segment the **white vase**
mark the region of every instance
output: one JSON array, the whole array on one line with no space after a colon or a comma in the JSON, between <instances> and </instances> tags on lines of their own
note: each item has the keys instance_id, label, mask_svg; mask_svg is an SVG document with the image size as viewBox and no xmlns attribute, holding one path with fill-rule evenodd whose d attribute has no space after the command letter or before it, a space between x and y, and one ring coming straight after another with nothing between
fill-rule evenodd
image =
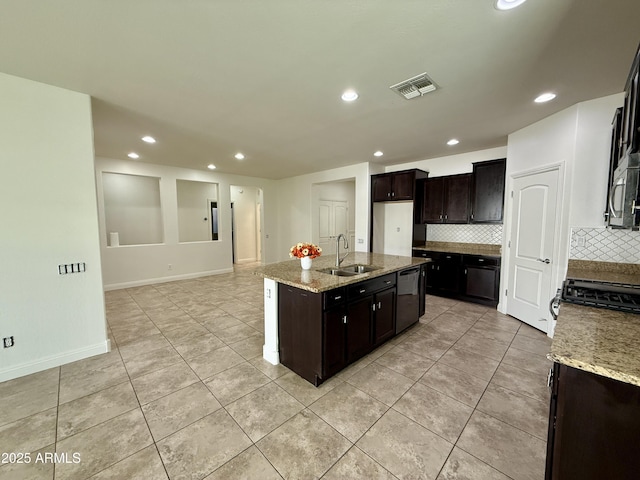
<instances>
[{"instance_id":1,"label":"white vase","mask_svg":"<svg viewBox=\"0 0 640 480\"><path fill-rule=\"evenodd\" d=\"M301 266L303 270L307 270L311 269L312 263L312 258L308 256L304 257L301 257Z\"/></svg>"}]
</instances>

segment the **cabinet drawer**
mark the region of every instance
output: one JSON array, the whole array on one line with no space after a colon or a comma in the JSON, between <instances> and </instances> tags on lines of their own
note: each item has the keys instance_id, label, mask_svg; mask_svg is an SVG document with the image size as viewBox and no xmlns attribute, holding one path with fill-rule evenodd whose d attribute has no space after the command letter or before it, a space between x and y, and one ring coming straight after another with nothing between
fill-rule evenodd
<instances>
[{"instance_id":1,"label":"cabinet drawer","mask_svg":"<svg viewBox=\"0 0 640 480\"><path fill-rule=\"evenodd\" d=\"M432 252L430 252L423 250L417 249L413 249L412 251L412 255L413 257L424 258L432 258Z\"/></svg>"},{"instance_id":2,"label":"cabinet drawer","mask_svg":"<svg viewBox=\"0 0 640 480\"><path fill-rule=\"evenodd\" d=\"M464 255L463 261L464 265L475 266L500 266L500 261L501 261L500 257L493 257L473 255Z\"/></svg>"},{"instance_id":3,"label":"cabinet drawer","mask_svg":"<svg viewBox=\"0 0 640 480\"><path fill-rule=\"evenodd\" d=\"M326 310L338 305L345 303L346 299L346 287L341 287L328 292L324 293L323 297L323 309Z\"/></svg>"},{"instance_id":4,"label":"cabinet drawer","mask_svg":"<svg viewBox=\"0 0 640 480\"><path fill-rule=\"evenodd\" d=\"M358 298L369 295L377 291L397 285L396 284L396 273L392 273L386 275L352 285L348 287L348 292L349 300L351 301Z\"/></svg>"}]
</instances>

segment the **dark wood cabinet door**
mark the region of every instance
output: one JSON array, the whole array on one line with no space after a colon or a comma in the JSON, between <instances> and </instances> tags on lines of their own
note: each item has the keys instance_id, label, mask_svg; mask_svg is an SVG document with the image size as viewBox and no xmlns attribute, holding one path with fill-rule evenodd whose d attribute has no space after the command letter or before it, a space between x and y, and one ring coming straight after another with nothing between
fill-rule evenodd
<instances>
[{"instance_id":1,"label":"dark wood cabinet door","mask_svg":"<svg viewBox=\"0 0 640 480\"><path fill-rule=\"evenodd\" d=\"M460 293L460 280L461 256L458 254L443 254L438 263L437 288L440 290L449 294L456 294Z\"/></svg>"},{"instance_id":2,"label":"dark wood cabinet door","mask_svg":"<svg viewBox=\"0 0 640 480\"><path fill-rule=\"evenodd\" d=\"M368 296L356 301L348 304L347 308L346 339L347 348L346 352L347 358L347 362L350 363L359 358L370 351L372 347L372 314L373 296Z\"/></svg>"},{"instance_id":3,"label":"dark wood cabinet door","mask_svg":"<svg viewBox=\"0 0 640 480\"><path fill-rule=\"evenodd\" d=\"M502 223L503 219L503 209L504 201L505 181L506 159L477 163L473 165L472 206L471 223Z\"/></svg>"},{"instance_id":4,"label":"dark wood cabinet door","mask_svg":"<svg viewBox=\"0 0 640 480\"><path fill-rule=\"evenodd\" d=\"M322 372L322 354L321 350L322 338L322 298L320 294L315 294L282 284L278 284L278 325L280 360L282 364L294 371L310 382L317 385Z\"/></svg>"},{"instance_id":5,"label":"dark wood cabinet door","mask_svg":"<svg viewBox=\"0 0 640 480\"><path fill-rule=\"evenodd\" d=\"M437 289L438 282L438 278L439 264L436 260L426 265L425 288L431 290Z\"/></svg>"},{"instance_id":6,"label":"dark wood cabinet door","mask_svg":"<svg viewBox=\"0 0 640 480\"><path fill-rule=\"evenodd\" d=\"M392 337L395 333L395 323L396 297L396 290L393 288L376 294L374 300L375 304L374 325L374 345L377 345Z\"/></svg>"},{"instance_id":7,"label":"dark wood cabinet door","mask_svg":"<svg viewBox=\"0 0 640 480\"><path fill-rule=\"evenodd\" d=\"M393 173L392 200L413 200L414 197L415 181L416 176L414 171L407 172Z\"/></svg>"},{"instance_id":8,"label":"dark wood cabinet door","mask_svg":"<svg viewBox=\"0 0 640 480\"><path fill-rule=\"evenodd\" d=\"M444 182L443 177L427 178L424 184L424 192L422 206L422 215L423 223L441 223L443 220L443 210Z\"/></svg>"},{"instance_id":9,"label":"dark wood cabinet door","mask_svg":"<svg viewBox=\"0 0 640 480\"><path fill-rule=\"evenodd\" d=\"M382 174L373 176L372 185L372 194L373 202L381 202L388 201L392 200L391 196L392 190L392 184L393 178L391 174Z\"/></svg>"},{"instance_id":10,"label":"dark wood cabinet door","mask_svg":"<svg viewBox=\"0 0 640 480\"><path fill-rule=\"evenodd\" d=\"M345 322L346 316L346 312L344 307L338 307L326 311L323 316L323 379L326 379L340 370L346 365L346 326Z\"/></svg>"},{"instance_id":11,"label":"dark wood cabinet door","mask_svg":"<svg viewBox=\"0 0 640 480\"><path fill-rule=\"evenodd\" d=\"M482 299L498 302L497 293L498 295L499 269L496 267L487 267L465 266L464 270L465 278L465 295Z\"/></svg>"},{"instance_id":12,"label":"dark wood cabinet door","mask_svg":"<svg viewBox=\"0 0 640 480\"><path fill-rule=\"evenodd\" d=\"M468 223L469 219L470 207L469 203L470 201L471 174L458 175L445 177L446 181L445 185L444 206L444 223Z\"/></svg>"},{"instance_id":13,"label":"dark wood cabinet door","mask_svg":"<svg viewBox=\"0 0 640 480\"><path fill-rule=\"evenodd\" d=\"M640 441L640 387L574 368L555 364L554 369L555 378L550 411L546 480L573 480L632 479L637 478L640 471L640 457L637 452Z\"/></svg>"}]
</instances>

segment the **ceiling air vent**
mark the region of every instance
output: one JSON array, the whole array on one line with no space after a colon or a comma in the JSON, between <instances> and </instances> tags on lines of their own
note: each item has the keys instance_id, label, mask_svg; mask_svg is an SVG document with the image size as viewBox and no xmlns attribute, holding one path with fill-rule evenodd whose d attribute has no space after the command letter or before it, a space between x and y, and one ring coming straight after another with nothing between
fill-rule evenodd
<instances>
[{"instance_id":1,"label":"ceiling air vent","mask_svg":"<svg viewBox=\"0 0 640 480\"><path fill-rule=\"evenodd\" d=\"M394 85L390 86L390 88L405 98L408 99L419 97L425 94L436 90L436 86L426 73L421 74Z\"/></svg>"}]
</instances>

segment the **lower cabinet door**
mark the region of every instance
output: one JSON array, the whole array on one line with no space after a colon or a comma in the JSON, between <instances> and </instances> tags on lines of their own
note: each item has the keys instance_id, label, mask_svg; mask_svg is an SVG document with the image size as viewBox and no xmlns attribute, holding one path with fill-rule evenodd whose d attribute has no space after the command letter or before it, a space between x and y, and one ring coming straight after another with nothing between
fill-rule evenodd
<instances>
[{"instance_id":1,"label":"lower cabinet door","mask_svg":"<svg viewBox=\"0 0 640 480\"><path fill-rule=\"evenodd\" d=\"M392 337L395 333L395 324L396 292L394 288L376 294L374 300L375 304L374 323L374 345L377 345Z\"/></svg>"},{"instance_id":2,"label":"lower cabinet door","mask_svg":"<svg viewBox=\"0 0 640 480\"><path fill-rule=\"evenodd\" d=\"M354 361L370 351L372 347L372 314L373 296L368 296L354 302L348 304L347 311L346 336L347 352L347 363Z\"/></svg>"},{"instance_id":3,"label":"lower cabinet door","mask_svg":"<svg viewBox=\"0 0 640 480\"><path fill-rule=\"evenodd\" d=\"M465 266L465 295L482 299L496 301L498 300L497 295L499 270L494 267L484 267Z\"/></svg>"},{"instance_id":4,"label":"lower cabinet door","mask_svg":"<svg viewBox=\"0 0 640 480\"><path fill-rule=\"evenodd\" d=\"M341 307L325 311L323 315L323 380L334 374L346 366L346 313L345 308Z\"/></svg>"}]
</instances>

